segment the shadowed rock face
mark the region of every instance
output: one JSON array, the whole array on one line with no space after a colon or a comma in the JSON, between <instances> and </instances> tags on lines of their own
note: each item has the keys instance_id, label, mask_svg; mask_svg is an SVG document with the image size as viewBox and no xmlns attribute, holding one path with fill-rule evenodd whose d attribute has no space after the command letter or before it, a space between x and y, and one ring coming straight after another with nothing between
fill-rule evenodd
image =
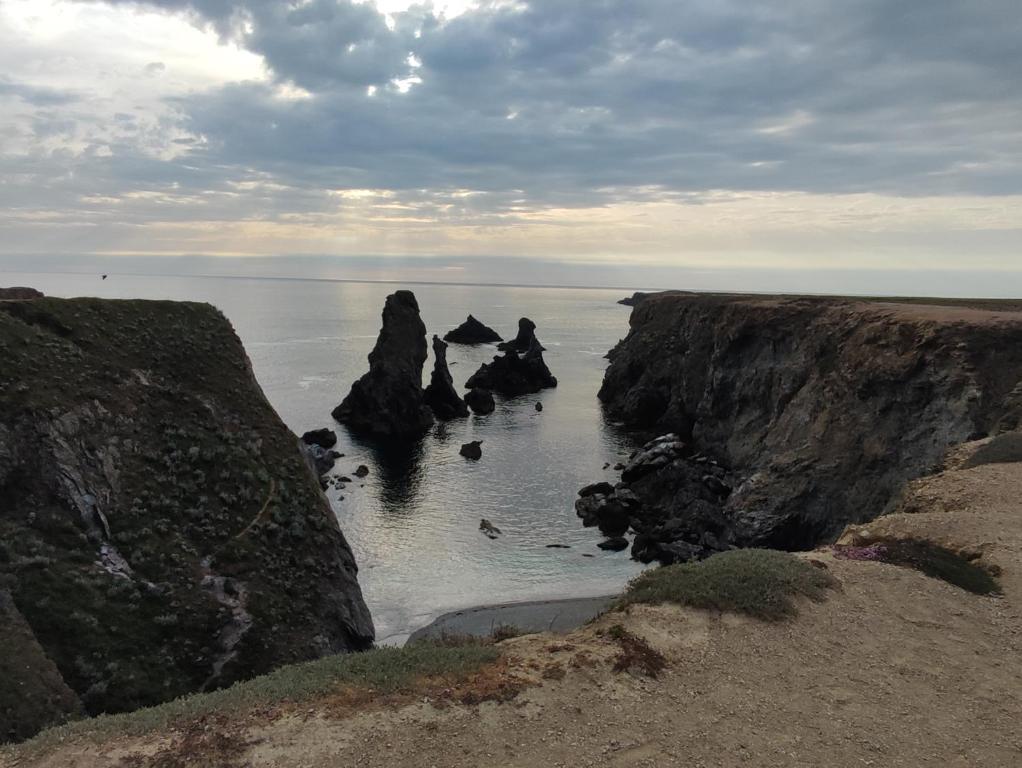
<instances>
[{"instance_id":1,"label":"shadowed rock face","mask_svg":"<svg viewBox=\"0 0 1022 768\"><path fill-rule=\"evenodd\" d=\"M515 351L521 353L525 353L535 346L538 346L540 352L546 351L539 343L535 335L536 324L528 318L523 317L519 321L518 332L515 338L510 341L498 344L498 349L504 351Z\"/></svg>"},{"instance_id":2,"label":"shadowed rock face","mask_svg":"<svg viewBox=\"0 0 1022 768\"><path fill-rule=\"evenodd\" d=\"M488 390L480 388L473 388L465 396L465 403L477 414L483 415L491 413L495 410L495 402L492 393Z\"/></svg>"},{"instance_id":3,"label":"shadowed rock face","mask_svg":"<svg viewBox=\"0 0 1022 768\"><path fill-rule=\"evenodd\" d=\"M414 294L406 290L399 290L387 297L383 313L383 324L376 344L368 357L370 370L352 385L351 391L333 412L333 417L355 431L382 437L408 436L424 433L433 423L432 413L425 403L422 385L422 371L427 355L426 332Z\"/></svg>"},{"instance_id":4,"label":"shadowed rock face","mask_svg":"<svg viewBox=\"0 0 1022 768\"><path fill-rule=\"evenodd\" d=\"M434 366L431 376L431 380L424 393L425 401L438 419L447 420L468 415L468 407L463 399L456 392L446 359L447 344L434 334L432 341L432 345L434 353Z\"/></svg>"},{"instance_id":5,"label":"shadowed rock face","mask_svg":"<svg viewBox=\"0 0 1022 768\"><path fill-rule=\"evenodd\" d=\"M475 344L501 342L503 338L492 329L482 323L470 314L466 321L456 328L450 331L444 336L444 340L448 342L468 345Z\"/></svg>"},{"instance_id":6,"label":"shadowed rock face","mask_svg":"<svg viewBox=\"0 0 1022 768\"><path fill-rule=\"evenodd\" d=\"M729 470L724 482L734 490L719 501L721 512L693 509L692 515L712 518L715 535L729 536L734 544L801 549L833 537L848 523L866 521L882 513L895 500L906 481L931 471L951 446L978 435L1016 428L1022 415L1022 314L998 306L997 312L974 308L898 305L829 299L780 299L662 294L646 296L633 310L629 335L610 354L611 361L599 394L609 416L653 434L677 433L691 455L709 454ZM685 514L689 496L709 503L702 471L679 458L659 481L653 473L632 484L657 527ZM705 524L696 519L690 532L697 536ZM727 520L730 530L721 532L718 520Z\"/></svg>"},{"instance_id":7,"label":"shadowed rock face","mask_svg":"<svg viewBox=\"0 0 1022 768\"><path fill-rule=\"evenodd\" d=\"M544 360L538 340L533 335L529 349L522 356L510 349L501 356L496 356L491 363L482 365L478 371L470 377L465 386L471 389L479 388L507 396L514 396L538 392L543 389L557 387L557 380L551 373Z\"/></svg>"},{"instance_id":8,"label":"shadowed rock face","mask_svg":"<svg viewBox=\"0 0 1022 768\"><path fill-rule=\"evenodd\" d=\"M227 320L211 306L195 303L44 298L0 303L0 579L38 644L89 713L128 711L267 672L281 664L364 648L373 642L373 625L359 588L354 557L319 486L298 450L298 440L278 418L255 381L244 349Z\"/></svg>"}]
</instances>

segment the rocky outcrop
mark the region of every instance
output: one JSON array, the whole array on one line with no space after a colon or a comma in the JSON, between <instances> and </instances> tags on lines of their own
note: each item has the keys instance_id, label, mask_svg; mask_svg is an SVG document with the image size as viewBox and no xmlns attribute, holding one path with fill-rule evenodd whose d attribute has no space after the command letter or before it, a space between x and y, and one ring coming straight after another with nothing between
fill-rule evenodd
<instances>
[{"instance_id":1,"label":"rocky outcrop","mask_svg":"<svg viewBox=\"0 0 1022 768\"><path fill-rule=\"evenodd\" d=\"M322 428L311 430L304 433L301 438L302 442L308 445L315 445L328 450L337 444L337 436L335 432L327 428Z\"/></svg>"},{"instance_id":2,"label":"rocky outcrop","mask_svg":"<svg viewBox=\"0 0 1022 768\"><path fill-rule=\"evenodd\" d=\"M383 323L377 342L368 357L370 370L353 384L350 392L333 412L333 417L355 431L384 438L421 434L433 424L432 413L425 403L422 385L422 371L427 355L426 332L414 294L406 290L399 290L387 297L383 312Z\"/></svg>"},{"instance_id":3,"label":"rocky outcrop","mask_svg":"<svg viewBox=\"0 0 1022 768\"><path fill-rule=\"evenodd\" d=\"M833 538L846 524L870 519L886 510L907 480L925 474L940 461L949 446L1017 423L1022 411L1022 315L1009 305L901 305L826 299L772 299L666 293L648 296L633 309L630 333L610 354L611 361L599 394L609 416L646 431L676 433L690 455L710 454L730 470L706 485L699 469L680 456L628 485L649 505L715 503L701 492L689 501L690 490L703 483L711 494L722 498L723 515L702 506L689 516L707 516L709 529L737 544L799 549Z\"/></svg>"},{"instance_id":4,"label":"rocky outcrop","mask_svg":"<svg viewBox=\"0 0 1022 768\"><path fill-rule=\"evenodd\" d=\"M508 349L503 355L494 357L491 363L482 365L478 371L470 377L465 386L472 389L483 389L509 396L515 396L537 392L543 389L557 387L557 380L551 373L543 358L543 350L534 336L532 344L525 353L521 355L512 349Z\"/></svg>"},{"instance_id":5,"label":"rocky outcrop","mask_svg":"<svg viewBox=\"0 0 1022 768\"><path fill-rule=\"evenodd\" d=\"M475 414L484 415L491 413L495 410L495 402L492 393L488 390L480 388L472 388L465 396L465 402Z\"/></svg>"},{"instance_id":6,"label":"rocky outcrop","mask_svg":"<svg viewBox=\"0 0 1022 768\"><path fill-rule=\"evenodd\" d=\"M434 366L431 376L431 380L424 393L424 400L437 418L444 421L468 415L468 407L463 399L455 390L446 359L447 344L434 334L432 344L434 355Z\"/></svg>"},{"instance_id":7,"label":"rocky outcrop","mask_svg":"<svg viewBox=\"0 0 1022 768\"><path fill-rule=\"evenodd\" d=\"M496 331L480 322L470 314L464 323L447 333L443 338L446 342L470 345L501 342L502 338Z\"/></svg>"},{"instance_id":8,"label":"rocky outcrop","mask_svg":"<svg viewBox=\"0 0 1022 768\"><path fill-rule=\"evenodd\" d=\"M245 351L227 320L212 306L194 303L48 299L0 303L0 579L39 646L89 713L128 711L266 672L281 664L370 646L374 628L359 588L353 555L322 492L298 449L299 442L274 413L253 376Z\"/></svg>"},{"instance_id":9,"label":"rocky outcrop","mask_svg":"<svg viewBox=\"0 0 1022 768\"><path fill-rule=\"evenodd\" d=\"M477 460L481 459L482 455L481 445L483 441L472 441L462 445L459 451L459 454L464 457L471 460Z\"/></svg>"},{"instance_id":10,"label":"rocky outcrop","mask_svg":"<svg viewBox=\"0 0 1022 768\"><path fill-rule=\"evenodd\" d=\"M539 342L535 334L536 324L528 318L524 317L519 320L517 336L509 341L498 344L498 349L502 351L513 351L521 353L525 353L537 346L541 352L546 350Z\"/></svg>"},{"instance_id":11,"label":"rocky outcrop","mask_svg":"<svg viewBox=\"0 0 1022 768\"><path fill-rule=\"evenodd\" d=\"M621 299L616 303L626 306L633 307L635 306L648 297L657 294L653 294L635 291L632 296Z\"/></svg>"}]
</instances>

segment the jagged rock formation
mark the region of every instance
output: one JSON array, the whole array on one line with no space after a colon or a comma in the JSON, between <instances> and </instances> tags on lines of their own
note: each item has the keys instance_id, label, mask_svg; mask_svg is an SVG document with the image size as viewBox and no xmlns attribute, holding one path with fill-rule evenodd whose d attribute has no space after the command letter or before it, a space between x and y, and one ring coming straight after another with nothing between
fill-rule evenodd
<instances>
[{"instance_id":1,"label":"jagged rock formation","mask_svg":"<svg viewBox=\"0 0 1022 768\"><path fill-rule=\"evenodd\" d=\"M327 428L320 428L305 432L301 438L302 442L308 445L315 445L328 450L337 444L337 436L335 432Z\"/></svg>"},{"instance_id":2,"label":"jagged rock formation","mask_svg":"<svg viewBox=\"0 0 1022 768\"><path fill-rule=\"evenodd\" d=\"M335 419L353 430L381 437L407 436L424 433L433 423L432 413L425 403L422 385L422 371L427 355L426 332L415 296L411 291L399 290L387 297L383 311L383 323L377 342L368 357L370 370L353 384L350 392L332 414Z\"/></svg>"},{"instance_id":3,"label":"jagged rock formation","mask_svg":"<svg viewBox=\"0 0 1022 768\"><path fill-rule=\"evenodd\" d=\"M1022 317L1008 302L933 306L860 302L835 299L775 299L666 293L648 296L633 309L629 336L614 349L599 396L610 416L647 431L676 433L691 453L705 452L730 469L721 483L734 489L721 504L732 542L739 545L805 548L837 535L846 524L870 519L885 510L908 480L926 473L941 460L948 447L979 435L1014 428L1022 417ZM672 460L663 491L649 488L644 504L669 499L680 488L704 484L702 471ZM639 483L661 482L655 472Z\"/></svg>"},{"instance_id":4,"label":"jagged rock formation","mask_svg":"<svg viewBox=\"0 0 1022 768\"><path fill-rule=\"evenodd\" d=\"M444 421L468 415L468 406L455 390L446 359L447 344L435 334L432 339L432 344L434 355L434 366L431 376L431 380L424 393L424 400L437 418Z\"/></svg>"},{"instance_id":5,"label":"jagged rock formation","mask_svg":"<svg viewBox=\"0 0 1022 768\"><path fill-rule=\"evenodd\" d=\"M12 287L4 288L0 287L0 300L27 300L41 298L45 295L36 289L28 287Z\"/></svg>"},{"instance_id":6,"label":"jagged rock formation","mask_svg":"<svg viewBox=\"0 0 1022 768\"><path fill-rule=\"evenodd\" d=\"M496 331L480 322L470 314L464 323L447 333L443 338L446 342L469 345L500 342L502 338Z\"/></svg>"},{"instance_id":7,"label":"jagged rock formation","mask_svg":"<svg viewBox=\"0 0 1022 768\"><path fill-rule=\"evenodd\" d=\"M551 373L544 360L538 340L533 335L531 345L524 354L520 355L512 349L507 349L503 356L495 356L491 363L482 365L478 371L470 377L465 386L471 389L477 388L499 393L506 396L515 396L537 392L543 389L557 386L557 380Z\"/></svg>"},{"instance_id":8,"label":"jagged rock formation","mask_svg":"<svg viewBox=\"0 0 1022 768\"><path fill-rule=\"evenodd\" d=\"M491 413L495 410L495 402L492 393L488 390L480 388L472 388L465 396L465 402L475 414L484 415Z\"/></svg>"},{"instance_id":9,"label":"jagged rock formation","mask_svg":"<svg viewBox=\"0 0 1022 768\"><path fill-rule=\"evenodd\" d=\"M545 351L545 349L538 341L535 335L536 324L528 318L524 317L519 320L517 336L513 340L498 344L498 349L502 351L513 351L521 353L526 353L535 346L538 346L540 352Z\"/></svg>"},{"instance_id":10,"label":"jagged rock formation","mask_svg":"<svg viewBox=\"0 0 1022 768\"><path fill-rule=\"evenodd\" d=\"M211 306L195 303L44 299L0 303L0 579L39 646L89 713L126 711L263 673L280 664L370 646L374 629L358 585L354 558L327 502L298 450L298 441L270 407L253 376L247 356L227 320Z\"/></svg>"},{"instance_id":11,"label":"jagged rock formation","mask_svg":"<svg viewBox=\"0 0 1022 768\"><path fill-rule=\"evenodd\" d=\"M633 307L651 295L655 295L650 293L635 291L632 296L621 299L616 303L626 306Z\"/></svg>"}]
</instances>

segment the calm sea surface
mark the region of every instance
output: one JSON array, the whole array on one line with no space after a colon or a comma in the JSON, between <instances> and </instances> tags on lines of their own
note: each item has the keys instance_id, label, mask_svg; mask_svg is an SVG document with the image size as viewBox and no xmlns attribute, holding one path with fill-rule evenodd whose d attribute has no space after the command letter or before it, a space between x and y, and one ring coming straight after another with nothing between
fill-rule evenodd
<instances>
[{"instance_id":1,"label":"calm sea surface","mask_svg":"<svg viewBox=\"0 0 1022 768\"><path fill-rule=\"evenodd\" d=\"M358 464L370 466L370 475L340 491L329 489L328 496L358 561L362 588L373 615L379 639L395 642L443 612L474 605L553 597L588 596L614 592L641 569L625 553L611 554L598 550L599 533L581 528L572 506L579 486L611 476L602 466L616 463L634 447L628 436L604 420L596 396L606 363L603 355L627 332L628 309L617 304L621 291L436 285L408 285L230 278L99 276L0 273L0 285L30 285L56 297L85 295L115 298L160 298L209 302L220 308L232 322L249 353L260 385L285 422L297 433L328 425L339 435L337 472L350 475ZM384 297L401 286L416 293L428 332L442 335L471 313L510 339L521 315L535 320L548 364L560 386L537 395L499 402L495 413L437 425L425 438L394 456L350 436L329 414L368 367L366 358L379 332ZM493 347L450 346L448 356L456 387L496 353ZM482 439L483 457L477 464L458 456L461 443ZM498 540L489 540L477 528L484 517L504 532ZM569 549L550 549L547 544L566 544ZM427 381L432 355L423 374Z\"/></svg>"}]
</instances>

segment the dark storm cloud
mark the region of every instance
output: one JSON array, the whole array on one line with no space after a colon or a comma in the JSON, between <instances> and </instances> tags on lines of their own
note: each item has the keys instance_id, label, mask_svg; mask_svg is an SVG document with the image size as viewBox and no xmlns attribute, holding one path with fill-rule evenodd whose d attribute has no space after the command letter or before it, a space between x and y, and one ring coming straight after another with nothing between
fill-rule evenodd
<instances>
[{"instance_id":1,"label":"dark storm cloud","mask_svg":"<svg viewBox=\"0 0 1022 768\"><path fill-rule=\"evenodd\" d=\"M193 139L173 138L184 154L165 162L140 157L127 141L113 148L115 159L102 160L101 185L108 191L173 184L178 191L224 191L234 182L261 178L308 193L271 195L265 204L287 210L316 210L325 203L314 191L341 188L382 188L405 191L473 189L489 193L463 205L478 212L548 205L590 205L653 196L697 197L712 189L890 193L899 195L1019 193L1022 165L1022 12L1017 0L773 0L767 3L724 0L556 0L527 4L488 3L448 21L421 7L394 16L392 24L371 5L338 0L285 3L266 0L154 0L144 5L182 14L264 58L274 80L234 84L174 101L179 128ZM312 98L293 100L279 96L282 84L304 88Z\"/></svg>"}]
</instances>

